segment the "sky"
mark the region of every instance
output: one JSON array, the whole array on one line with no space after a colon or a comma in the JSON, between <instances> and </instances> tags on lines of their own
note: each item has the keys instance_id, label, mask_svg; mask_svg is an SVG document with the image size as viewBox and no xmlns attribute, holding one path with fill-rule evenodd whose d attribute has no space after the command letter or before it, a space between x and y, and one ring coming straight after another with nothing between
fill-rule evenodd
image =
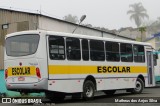
<instances>
[{"instance_id":1,"label":"sky","mask_svg":"<svg viewBox=\"0 0 160 106\"><path fill-rule=\"evenodd\" d=\"M146 21L153 21L157 19L157 17L160 17L160 0L0 0L0 8L10 8L18 10L33 12L40 11L44 14L49 15L53 17L63 19L64 16L70 14L76 16L80 19L81 15L86 15L86 19L82 22L85 24L91 24L92 26L99 27L103 27L107 28L111 30L114 29L118 29L128 27L136 27L136 26L133 20L131 21L129 17L129 15L127 15L127 11L131 9L128 5L141 2L145 9L146 9L149 16L149 20Z\"/></svg>"}]
</instances>

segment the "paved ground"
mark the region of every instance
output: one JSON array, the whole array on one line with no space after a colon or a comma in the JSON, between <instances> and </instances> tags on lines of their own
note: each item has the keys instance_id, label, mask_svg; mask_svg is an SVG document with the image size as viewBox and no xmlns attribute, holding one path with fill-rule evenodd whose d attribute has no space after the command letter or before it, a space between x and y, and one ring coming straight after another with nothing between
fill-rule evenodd
<instances>
[{"instance_id":1,"label":"paved ground","mask_svg":"<svg viewBox=\"0 0 160 106\"><path fill-rule=\"evenodd\" d=\"M63 102L59 103L53 103L47 99L42 99L43 104L0 104L0 106L17 106L15 105L22 106L20 105L29 106L33 106L31 105L38 106L45 106L43 105L52 106L56 105L61 106L108 106L106 105L113 106L133 106L137 105L144 106L159 106L160 104L160 103L156 103L155 104L156 100L160 102L160 87L156 87L158 88L145 88L142 94L136 94L126 93L126 91L125 90L121 90L117 91L115 95L113 96L108 96L103 94L105 93L101 92L97 92L95 98L93 100L89 101L85 101L81 99L71 99L70 95L69 97L68 95L65 100ZM127 101L129 100L131 102L132 99L138 101L138 98L140 103L123 103L124 100ZM147 102L150 101L150 103L144 103L142 102ZM115 102L116 100L120 101L116 103ZM154 103L151 103L152 102Z\"/></svg>"}]
</instances>

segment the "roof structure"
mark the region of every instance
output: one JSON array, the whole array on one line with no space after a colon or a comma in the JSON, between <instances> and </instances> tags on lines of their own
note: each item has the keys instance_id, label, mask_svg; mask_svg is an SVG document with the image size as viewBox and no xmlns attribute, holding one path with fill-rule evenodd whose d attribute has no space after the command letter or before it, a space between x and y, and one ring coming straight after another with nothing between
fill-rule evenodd
<instances>
[{"instance_id":1,"label":"roof structure","mask_svg":"<svg viewBox=\"0 0 160 106\"><path fill-rule=\"evenodd\" d=\"M56 18L45 14L41 14L43 13L39 11L38 10L33 12L29 11L16 10L11 8L1 8L0 6L0 10L3 10L13 12L17 12L24 13L28 14L41 16L49 18L56 20L61 21L65 23L72 24L76 26L77 24L66 21L58 18ZM98 29L90 27L84 26L85 25L80 25L78 26L84 27L90 29L99 31L103 33L104 32L112 35L117 36L124 38L130 39L131 40L135 40L135 39L123 36L121 36L121 35L106 31L105 31Z\"/></svg>"}]
</instances>

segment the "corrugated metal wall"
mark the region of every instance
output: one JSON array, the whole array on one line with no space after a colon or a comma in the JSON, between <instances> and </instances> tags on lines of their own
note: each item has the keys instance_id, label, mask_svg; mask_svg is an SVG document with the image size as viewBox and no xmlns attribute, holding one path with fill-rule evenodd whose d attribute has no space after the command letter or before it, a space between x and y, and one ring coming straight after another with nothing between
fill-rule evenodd
<instances>
[{"instance_id":1,"label":"corrugated metal wall","mask_svg":"<svg viewBox=\"0 0 160 106\"><path fill-rule=\"evenodd\" d=\"M36 29L38 24L36 23L38 22L37 15L31 14L27 14L22 12L21 14L21 12L11 11L0 9L0 69L3 69L3 43L4 35L15 32L19 31L28 30L32 30ZM5 25L3 24L7 24L9 25L8 27L10 28L6 29L2 29L2 25Z\"/></svg>"}]
</instances>

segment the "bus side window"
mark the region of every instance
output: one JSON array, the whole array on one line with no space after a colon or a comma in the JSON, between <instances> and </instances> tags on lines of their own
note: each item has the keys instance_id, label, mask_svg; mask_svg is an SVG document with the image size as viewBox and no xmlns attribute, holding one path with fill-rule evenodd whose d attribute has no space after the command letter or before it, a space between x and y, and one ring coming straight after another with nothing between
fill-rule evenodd
<instances>
[{"instance_id":1,"label":"bus side window","mask_svg":"<svg viewBox=\"0 0 160 106\"><path fill-rule=\"evenodd\" d=\"M140 45L133 45L134 57L134 61L137 62L145 62L145 57L144 46Z\"/></svg>"},{"instance_id":2,"label":"bus side window","mask_svg":"<svg viewBox=\"0 0 160 106\"><path fill-rule=\"evenodd\" d=\"M64 38L63 37L55 36L49 36L49 53L50 59L55 60L64 60L65 58L65 49Z\"/></svg>"},{"instance_id":3,"label":"bus side window","mask_svg":"<svg viewBox=\"0 0 160 106\"><path fill-rule=\"evenodd\" d=\"M80 45L80 40L77 38L73 38L69 37L67 38L66 39L66 44L67 58L69 60L81 60L81 56Z\"/></svg>"},{"instance_id":4,"label":"bus side window","mask_svg":"<svg viewBox=\"0 0 160 106\"><path fill-rule=\"evenodd\" d=\"M121 56L121 61L124 62L133 62L133 58L132 45L130 44L122 43L120 44Z\"/></svg>"},{"instance_id":5,"label":"bus side window","mask_svg":"<svg viewBox=\"0 0 160 106\"><path fill-rule=\"evenodd\" d=\"M105 59L104 46L104 42L102 41L94 40L90 40L90 57L92 61L104 61Z\"/></svg>"},{"instance_id":6,"label":"bus side window","mask_svg":"<svg viewBox=\"0 0 160 106\"><path fill-rule=\"evenodd\" d=\"M120 61L119 47L119 44L115 42L107 42L109 41L105 42L106 54L106 60L109 61Z\"/></svg>"},{"instance_id":7,"label":"bus side window","mask_svg":"<svg viewBox=\"0 0 160 106\"><path fill-rule=\"evenodd\" d=\"M89 53L88 40L84 39L82 39L82 56L83 60L88 61L89 59Z\"/></svg>"}]
</instances>

